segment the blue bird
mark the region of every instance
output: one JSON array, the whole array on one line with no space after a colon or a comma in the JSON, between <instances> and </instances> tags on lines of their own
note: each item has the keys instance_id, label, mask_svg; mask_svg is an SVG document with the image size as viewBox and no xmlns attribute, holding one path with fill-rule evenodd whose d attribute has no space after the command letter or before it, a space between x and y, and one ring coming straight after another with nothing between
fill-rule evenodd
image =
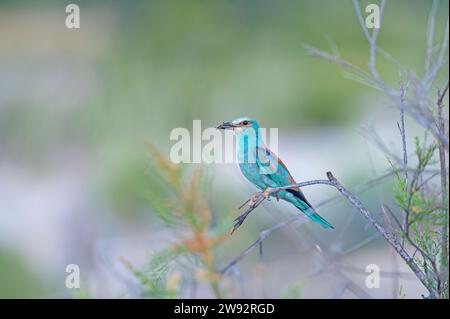
<instances>
[{"instance_id":1,"label":"blue bird","mask_svg":"<svg viewBox=\"0 0 450 319\"><path fill-rule=\"evenodd\" d=\"M290 185L296 183L283 162L272 152L265 145L260 136L259 124L255 119L248 117L242 117L231 121L225 122L217 127L219 129L232 129L235 133L237 141L237 157L240 169L244 176L261 191L267 191L268 189ZM332 225L318 214L307 200L300 188L293 188L279 191L275 196L284 200L292 204L311 219L325 228L334 228Z\"/></svg>"}]
</instances>

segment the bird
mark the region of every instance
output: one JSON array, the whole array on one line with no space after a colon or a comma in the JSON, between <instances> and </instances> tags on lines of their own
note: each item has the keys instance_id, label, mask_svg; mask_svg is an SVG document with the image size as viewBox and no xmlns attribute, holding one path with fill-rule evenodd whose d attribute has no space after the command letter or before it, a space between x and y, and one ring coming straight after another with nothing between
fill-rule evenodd
<instances>
[{"instance_id":1,"label":"bird","mask_svg":"<svg viewBox=\"0 0 450 319\"><path fill-rule=\"evenodd\" d=\"M260 134L260 127L257 121L250 117L245 116L237 118L233 120L224 122L215 128L225 130L233 130L237 141L237 158L240 169L245 178L257 187L267 198L271 195L266 191L274 188L291 185L296 183L285 164L265 145ZM335 228L329 222L319 215L308 201L300 188L297 187L281 190L274 195L278 200L281 199L290 203L312 220L320 225L324 228Z\"/></svg>"}]
</instances>

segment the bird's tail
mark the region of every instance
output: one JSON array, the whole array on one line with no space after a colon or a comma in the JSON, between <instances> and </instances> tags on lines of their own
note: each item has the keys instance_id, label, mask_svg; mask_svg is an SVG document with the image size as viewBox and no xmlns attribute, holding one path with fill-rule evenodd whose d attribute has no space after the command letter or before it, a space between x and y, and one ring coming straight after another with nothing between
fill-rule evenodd
<instances>
[{"instance_id":1,"label":"bird's tail","mask_svg":"<svg viewBox=\"0 0 450 319\"><path fill-rule=\"evenodd\" d=\"M330 228L334 229L333 225L326 220L322 217L311 207L302 202L301 203L297 203L294 205L311 219L319 224L324 228Z\"/></svg>"},{"instance_id":2,"label":"bird's tail","mask_svg":"<svg viewBox=\"0 0 450 319\"><path fill-rule=\"evenodd\" d=\"M314 221L318 223L323 227L326 228L330 228L334 229L333 225L326 220L318 214L315 212L311 213L307 212L306 215Z\"/></svg>"}]
</instances>

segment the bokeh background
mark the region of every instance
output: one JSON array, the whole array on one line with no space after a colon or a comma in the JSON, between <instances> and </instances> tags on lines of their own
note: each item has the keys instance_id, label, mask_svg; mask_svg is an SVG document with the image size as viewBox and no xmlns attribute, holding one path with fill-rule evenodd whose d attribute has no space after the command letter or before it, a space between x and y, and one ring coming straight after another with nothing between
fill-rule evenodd
<instances>
[{"instance_id":1,"label":"bokeh background","mask_svg":"<svg viewBox=\"0 0 450 319\"><path fill-rule=\"evenodd\" d=\"M312 0L304 1L233 0L229 1L80 1L81 29L68 29L64 26L66 1L0 1L0 297L99 297L136 297L132 275L117 259L122 255L137 265L143 264L153 252L167 245L173 236L158 221L142 195L149 187L147 140L168 155L172 144L168 134L175 127L192 128L192 119L200 119L204 128L243 115L255 116L263 127L279 128L279 153L297 181L322 178L329 169L350 189L387 172L389 165L382 153L363 135L364 127L372 123L391 148L400 152L400 141L396 125L398 110L389 106L380 93L344 78L340 68L326 61L308 56L304 47L307 43L327 50L337 46L342 56L364 67L368 60L368 45L359 27L351 1ZM328 298L333 296L333 285L326 272L316 277L305 276L317 267L299 245L297 231L324 247L349 251L339 263L355 268L346 275L373 296L380 298L398 297L399 284L406 298L418 298L425 290L414 277L382 277L380 289L365 289L365 273L354 269L364 269L367 264L378 264L382 270L408 272L407 268L374 232L358 214L341 238L310 223L279 231L266 241L263 261L255 251L239 265L245 288L240 297L273 297ZM398 0L388 2L378 44L419 76L423 73L426 24L431 1ZM234 164L203 164L214 177L209 199L215 218L237 206L254 192ZM218 263L223 265L256 239L260 231L295 213L294 208L272 202L257 210L218 252ZM380 198L389 202L393 180L388 180L359 196L369 208L379 212ZM344 200L322 208L319 212L338 229L345 224L351 208ZM80 264L82 289L74 291L64 286L66 264ZM304 188L305 195L315 204L335 195L335 190L322 186ZM391 83L399 82L399 70L390 62L380 58L379 69ZM440 1L436 38L442 37L448 12L448 1ZM420 135L422 129L407 119L407 130ZM210 291L200 288L199 297L210 297ZM448 78L448 66L440 78ZM357 297L347 291L343 297Z\"/></svg>"}]
</instances>

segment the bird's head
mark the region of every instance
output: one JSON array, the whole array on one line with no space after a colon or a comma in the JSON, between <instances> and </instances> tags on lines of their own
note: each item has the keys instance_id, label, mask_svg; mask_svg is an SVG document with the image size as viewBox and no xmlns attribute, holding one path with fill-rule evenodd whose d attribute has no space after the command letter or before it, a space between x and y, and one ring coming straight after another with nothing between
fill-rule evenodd
<instances>
[{"instance_id":1,"label":"bird's head","mask_svg":"<svg viewBox=\"0 0 450 319\"><path fill-rule=\"evenodd\" d=\"M252 133L258 130L259 126L258 122L254 119L249 117L241 117L230 121L228 121L224 122L218 126L217 125L217 129L224 129L222 130L230 129L234 131L238 134L249 132L251 131Z\"/></svg>"}]
</instances>

